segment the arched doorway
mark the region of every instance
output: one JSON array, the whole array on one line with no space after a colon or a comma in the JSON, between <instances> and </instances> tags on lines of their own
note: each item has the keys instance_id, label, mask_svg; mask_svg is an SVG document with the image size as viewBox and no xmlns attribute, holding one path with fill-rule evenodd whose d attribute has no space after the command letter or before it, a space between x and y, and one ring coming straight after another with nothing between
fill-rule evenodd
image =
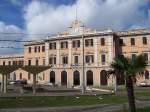
<instances>
[{"instance_id":1,"label":"arched doorway","mask_svg":"<svg viewBox=\"0 0 150 112\"><path fill-rule=\"evenodd\" d=\"M145 75L144 73L145 76L145 79L149 79L149 71L145 71Z\"/></svg>"},{"instance_id":2,"label":"arched doorway","mask_svg":"<svg viewBox=\"0 0 150 112\"><path fill-rule=\"evenodd\" d=\"M93 72L90 70L89 69L86 73L87 85L88 86L93 85Z\"/></svg>"},{"instance_id":3,"label":"arched doorway","mask_svg":"<svg viewBox=\"0 0 150 112\"><path fill-rule=\"evenodd\" d=\"M103 85L107 85L108 81L107 83L107 71L106 70L102 70L100 73L100 84Z\"/></svg>"},{"instance_id":4,"label":"arched doorway","mask_svg":"<svg viewBox=\"0 0 150 112\"><path fill-rule=\"evenodd\" d=\"M80 75L79 70L78 72L77 70L73 72L73 84L76 85L80 85Z\"/></svg>"},{"instance_id":5,"label":"arched doorway","mask_svg":"<svg viewBox=\"0 0 150 112\"><path fill-rule=\"evenodd\" d=\"M50 73L50 83L56 84L55 83L55 73L56 72L52 71Z\"/></svg>"},{"instance_id":6,"label":"arched doorway","mask_svg":"<svg viewBox=\"0 0 150 112\"><path fill-rule=\"evenodd\" d=\"M62 71L61 74L61 85L67 85L67 72L66 71Z\"/></svg>"}]
</instances>

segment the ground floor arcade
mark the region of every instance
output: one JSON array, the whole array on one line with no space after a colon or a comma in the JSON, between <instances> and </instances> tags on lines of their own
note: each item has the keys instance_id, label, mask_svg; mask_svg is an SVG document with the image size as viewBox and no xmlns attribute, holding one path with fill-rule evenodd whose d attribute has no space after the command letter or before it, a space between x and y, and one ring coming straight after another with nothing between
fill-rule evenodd
<instances>
[{"instance_id":1,"label":"ground floor arcade","mask_svg":"<svg viewBox=\"0 0 150 112\"><path fill-rule=\"evenodd\" d=\"M75 86L81 86L83 82L83 72L81 68L77 69L63 68L59 69L58 68L54 68L45 71L37 75L37 82L42 84L47 83L51 83L60 86L72 87ZM114 83L114 79L113 74L108 76L107 74L107 70L108 72L109 68L101 69L103 68L85 68L85 75L84 73L85 78L85 82L86 86L93 86L97 87L102 86L112 86ZM32 84L33 79L33 75L23 70L19 69L9 75L8 78L10 80L21 80L26 79L28 83ZM142 73L144 75L138 75L137 78L137 83L144 82L142 81L148 80L149 82L150 75L148 70ZM122 75L118 75L117 79L117 83L121 85L125 83L124 78Z\"/></svg>"}]
</instances>

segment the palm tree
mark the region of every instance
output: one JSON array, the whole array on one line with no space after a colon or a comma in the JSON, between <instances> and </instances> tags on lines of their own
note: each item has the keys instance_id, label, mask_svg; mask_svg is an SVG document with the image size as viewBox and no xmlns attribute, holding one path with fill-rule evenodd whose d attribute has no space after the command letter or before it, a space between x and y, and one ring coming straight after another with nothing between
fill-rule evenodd
<instances>
[{"instance_id":1,"label":"palm tree","mask_svg":"<svg viewBox=\"0 0 150 112\"><path fill-rule=\"evenodd\" d=\"M145 67L146 67L147 63L143 55L139 55L132 58L132 59L122 56L120 56L114 60L114 61L111 65L112 68L120 73L122 73L123 76L124 74L127 93L128 98L129 108L130 112L136 112L135 102L134 91L133 83L133 79L135 79L136 74L142 71L144 71Z\"/></svg>"}]
</instances>

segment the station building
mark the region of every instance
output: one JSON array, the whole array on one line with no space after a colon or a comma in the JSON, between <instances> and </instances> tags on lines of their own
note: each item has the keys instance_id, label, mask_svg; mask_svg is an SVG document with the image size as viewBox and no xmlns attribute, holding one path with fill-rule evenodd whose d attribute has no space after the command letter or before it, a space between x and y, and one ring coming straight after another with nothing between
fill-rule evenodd
<instances>
[{"instance_id":1,"label":"station building","mask_svg":"<svg viewBox=\"0 0 150 112\"><path fill-rule=\"evenodd\" d=\"M0 65L30 65L49 66L53 66L49 69L37 75L38 83L48 83L48 82L56 84L60 86L64 85L68 87L76 86L80 86L82 84L83 76L82 68L83 64L83 55L84 57L84 63L85 81L87 86L110 86L114 83L113 76L107 77L106 71L111 70L110 65L115 57L122 55L132 58L134 56L142 53L145 57L148 62L148 66L143 73L143 75L137 75L137 84L144 81L149 81L150 77L150 29L136 29L125 31L114 31L110 30L98 31L94 29L85 28L81 22L82 21L74 20L66 32L59 33L54 36L49 36L44 39L30 42L24 44L24 51L22 55L18 55L0 56ZM20 69L19 69L10 74L8 78L10 80L14 80L27 79L28 83L32 83L33 76L29 73ZM118 75L117 79L117 83L121 85L124 84L124 78L122 75Z\"/></svg>"}]
</instances>

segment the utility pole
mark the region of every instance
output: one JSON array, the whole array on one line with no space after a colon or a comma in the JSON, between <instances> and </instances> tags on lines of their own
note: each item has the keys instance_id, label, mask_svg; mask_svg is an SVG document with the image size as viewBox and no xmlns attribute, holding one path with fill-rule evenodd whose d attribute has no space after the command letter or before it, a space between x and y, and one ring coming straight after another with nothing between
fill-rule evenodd
<instances>
[{"instance_id":1,"label":"utility pole","mask_svg":"<svg viewBox=\"0 0 150 112\"><path fill-rule=\"evenodd\" d=\"M82 36L82 73L83 77L82 82L82 94L86 93L85 92L86 87L85 86L85 69L84 71L85 67L84 54L84 35L83 33ZM84 31L82 32L84 33Z\"/></svg>"}]
</instances>

